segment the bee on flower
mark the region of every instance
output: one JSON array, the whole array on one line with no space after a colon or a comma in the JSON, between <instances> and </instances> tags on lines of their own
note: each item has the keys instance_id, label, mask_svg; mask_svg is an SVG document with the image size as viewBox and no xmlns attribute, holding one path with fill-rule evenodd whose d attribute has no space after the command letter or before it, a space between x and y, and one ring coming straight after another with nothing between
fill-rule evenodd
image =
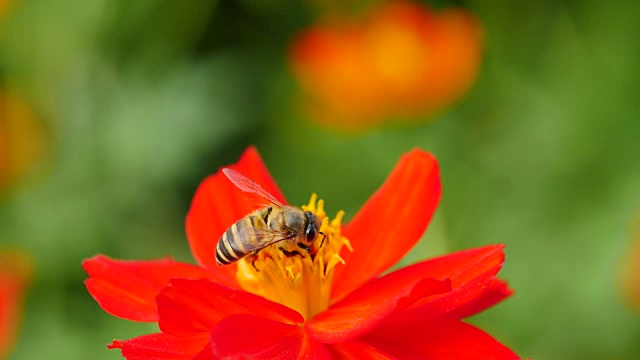
<instances>
[{"instance_id":1,"label":"bee on flower","mask_svg":"<svg viewBox=\"0 0 640 360\"><path fill-rule=\"evenodd\" d=\"M463 321L465 317L481 312L510 296L513 291L497 275L504 261L503 245L493 245L463 251L422 261L382 276L414 246L426 229L440 199L441 185L437 160L430 154L418 149L405 154L382 186L348 223L343 223L344 212L339 211L332 217L326 212L324 202L314 194L308 204L292 210L292 218L273 220L274 207L290 206L270 175L256 150L251 147L245 151L238 162L205 179L196 192L186 220L186 231L190 246L198 265L177 262L170 258L142 261L117 260L101 255L83 261L83 267L90 277L85 281L89 292L103 309L111 314L129 320L159 323L159 332L125 340L115 340L108 348L120 350L127 359L382 359L519 359L515 353L482 330ZM248 200L247 194L257 194L258 202ZM293 220L295 230L285 236Z\"/></svg>"}]
</instances>

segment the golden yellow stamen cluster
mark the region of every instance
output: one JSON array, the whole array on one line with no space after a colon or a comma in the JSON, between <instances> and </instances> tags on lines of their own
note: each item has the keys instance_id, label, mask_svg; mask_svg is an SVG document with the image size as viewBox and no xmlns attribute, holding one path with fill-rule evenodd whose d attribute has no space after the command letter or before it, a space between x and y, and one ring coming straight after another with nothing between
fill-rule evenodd
<instances>
[{"instance_id":1,"label":"golden yellow stamen cluster","mask_svg":"<svg viewBox=\"0 0 640 360\"><path fill-rule=\"evenodd\" d=\"M324 200L317 200L317 194L313 194L308 205L301 207L305 211L309 211L315 214L321 222L320 230L325 236L320 234L311 246L309 251L300 248L295 242L283 241L262 249L257 255L239 260L238 264L237 279L242 288L248 291L284 305L297 311L306 319L310 319L316 314L326 310L329 306L331 285L335 266L340 263L345 263L339 254L344 245L352 252L350 242L341 235L341 223L344 212L340 210L332 221L328 218L324 210Z\"/></svg>"}]
</instances>

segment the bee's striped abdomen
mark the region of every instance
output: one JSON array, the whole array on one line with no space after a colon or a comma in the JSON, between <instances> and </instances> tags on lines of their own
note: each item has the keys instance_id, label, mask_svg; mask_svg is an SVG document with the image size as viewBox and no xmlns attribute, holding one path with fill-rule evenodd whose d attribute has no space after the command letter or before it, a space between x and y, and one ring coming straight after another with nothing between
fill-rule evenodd
<instances>
[{"instance_id":1,"label":"bee's striped abdomen","mask_svg":"<svg viewBox=\"0 0 640 360\"><path fill-rule=\"evenodd\" d=\"M216 250L216 260L219 265L225 265L230 264L242 258L248 254L248 252L243 242L247 240L242 237L247 235L240 234L243 228L248 227L252 228L255 223L254 215L250 215L240 220L227 229L218 242Z\"/></svg>"}]
</instances>

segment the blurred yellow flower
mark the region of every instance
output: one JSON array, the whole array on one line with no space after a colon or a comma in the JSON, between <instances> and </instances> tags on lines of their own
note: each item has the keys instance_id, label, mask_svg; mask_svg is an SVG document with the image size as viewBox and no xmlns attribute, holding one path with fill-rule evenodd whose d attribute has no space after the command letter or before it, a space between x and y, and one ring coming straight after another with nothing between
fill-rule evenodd
<instances>
[{"instance_id":1,"label":"blurred yellow flower","mask_svg":"<svg viewBox=\"0 0 640 360\"><path fill-rule=\"evenodd\" d=\"M37 160L44 150L45 138L43 126L38 120L32 110L22 101L6 91L0 90L0 190L5 188L31 165Z\"/></svg>"},{"instance_id":2,"label":"blurred yellow flower","mask_svg":"<svg viewBox=\"0 0 640 360\"><path fill-rule=\"evenodd\" d=\"M5 250L0 252L0 359L6 359L15 342L21 318L25 292L31 276L32 265L30 259L23 253L16 250Z\"/></svg>"},{"instance_id":3,"label":"blurred yellow flower","mask_svg":"<svg viewBox=\"0 0 640 360\"><path fill-rule=\"evenodd\" d=\"M413 118L432 115L452 103L464 94L475 80L481 60L482 46L482 30L479 23L473 15L463 9L455 8L435 12L413 3L400 1L387 3L372 10L362 18L333 18L317 24L304 32L293 41L290 54L291 67L306 95L305 110L312 119L322 124L348 130L355 130L379 125L390 119Z\"/></svg>"}]
</instances>

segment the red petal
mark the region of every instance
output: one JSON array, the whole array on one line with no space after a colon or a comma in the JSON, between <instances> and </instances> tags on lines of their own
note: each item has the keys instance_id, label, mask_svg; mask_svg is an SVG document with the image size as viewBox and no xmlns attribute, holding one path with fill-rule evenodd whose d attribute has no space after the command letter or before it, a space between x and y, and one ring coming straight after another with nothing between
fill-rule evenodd
<instances>
[{"instance_id":1,"label":"red petal","mask_svg":"<svg viewBox=\"0 0 640 360\"><path fill-rule=\"evenodd\" d=\"M162 290L157 298L160 328L163 332L176 336L187 336L194 335L204 332L209 333L214 326L227 316L235 314L253 314L278 321L290 323L300 323L304 320L300 314L282 305L272 302L261 297L241 290L230 289L205 279L195 280L173 279L170 286Z\"/></svg>"},{"instance_id":2,"label":"red petal","mask_svg":"<svg viewBox=\"0 0 640 360\"><path fill-rule=\"evenodd\" d=\"M211 350L211 346L207 345L202 351L192 358L192 360L216 360L216 358L213 354Z\"/></svg>"},{"instance_id":3,"label":"red petal","mask_svg":"<svg viewBox=\"0 0 640 360\"><path fill-rule=\"evenodd\" d=\"M158 321L158 316L155 298L161 289L169 285L169 279L177 277L197 279L209 277L208 271L193 265L177 262L167 258L158 260L142 261L128 261L112 259L105 256L98 255L83 262L82 266L90 277L85 282L87 289L92 296L105 311L115 316L135 321Z\"/></svg>"},{"instance_id":4,"label":"red petal","mask_svg":"<svg viewBox=\"0 0 640 360\"><path fill-rule=\"evenodd\" d=\"M377 328L362 340L392 355L402 359L418 359L423 360L428 359L465 360L472 359L495 360L520 359L516 354L483 331L473 326L454 319L441 319L429 322L422 319L415 319L409 324L405 324L401 327L383 327Z\"/></svg>"},{"instance_id":5,"label":"red petal","mask_svg":"<svg viewBox=\"0 0 640 360\"><path fill-rule=\"evenodd\" d=\"M118 348L122 350L122 356L129 360L191 360L193 357L202 352L209 342L209 338L208 334L202 334L198 336L184 337L175 337L160 333L146 335L123 341L115 341L107 347L111 349Z\"/></svg>"},{"instance_id":6,"label":"red petal","mask_svg":"<svg viewBox=\"0 0 640 360\"><path fill-rule=\"evenodd\" d=\"M364 205L348 225L344 225L343 234L351 241L354 252L343 251L341 255L346 262L345 266L337 266L331 295L334 300L338 300L361 285L389 268L404 256L416 243L425 231L440 199L441 187L438 164L434 156L417 148L402 157L383 185Z\"/></svg>"},{"instance_id":7,"label":"red petal","mask_svg":"<svg viewBox=\"0 0 640 360\"><path fill-rule=\"evenodd\" d=\"M504 260L503 245L492 245L483 247L461 251L421 262L417 264L424 272L426 276L438 279L450 279L453 289L449 292L425 298L417 302L405 311L412 316L426 317L431 316L441 316L468 305L476 300L486 291L501 268ZM467 314L474 307L466 309Z\"/></svg>"},{"instance_id":8,"label":"red petal","mask_svg":"<svg viewBox=\"0 0 640 360\"><path fill-rule=\"evenodd\" d=\"M317 340L324 343L338 343L352 339L368 331L388 315L405 308L421 298L451 290L450 281L440 281L425 277L424 271L418 266L409 266L380 278L373 280L355 291L326 311L317 315L306 324L309 334Z\"/></svg>"},{"instance_id":9,"label":"red petal","mask_svg":"<svg viewBox=\"0 0 640 360\"><path fill-rule=\"evenodd\" d=\"M310 339L306 339L306 335L300 326L287 324L251 315L242 314L230 316L224 319L212 330L211 337L212 353L219 358L248 359L300 359L304 358L323 359L330 359L329 355L324 347L317 344L313 345L309 343Z\"/></svg>"},{"instance_id":10,"label":"red petal","mask_svg":"<svg viewBox=\"0 0 640 360\"><path fill-rule=\"evenodd\" d=\"M236 265L218 266L215 259L216 246L220 237L235 222L257 208L256 204L244 193L232 184L221 171L208 177L201 183L194 196L186 221L186 230L192 252L199 264L211 271L215 280L221 284L231 287L238 288L236 280ZM252 179L282 202L287 202L270 175L255 147L249 147L243 154L237 164L231 165L229 167Z\"/></svg>"},{"instance_id":11,"label":"red petal","mask_svg":"<svg viewBox=\"0 0 640 360\"><path fill-rule=\"evenodd\" d=\"M481 295L471 302L459 308L448 313L448 317L463 318L476 314L485 310L513 295L513 290L509 288L508 283L498 278L494 278L490 285Z\"/></svg>"},{"instance_id":12,"label":"red petal","mask_svg":"<svg viewBox=\"0 0 640 360\"><path fill-rule=\"evenodd\" d=\"M298 357L298 359L311 360L331 360L336 358L331 355L330 351L325 344L315 341L305 334L305 342L302 351Z\"/></svg>"},{"instance_id":13,"label":"red petal","mask_svg":"<svg viewBox=\"0 0 640 360\"><path fill-rule=\"evenodd\" d=\"M362 359L375 360L391 360L398 359L379 350L368 344L357 341L349 341L343 343L330 345L329 349L335 359L348 360L358 360Z\"/></svg>"}]
</instances>

